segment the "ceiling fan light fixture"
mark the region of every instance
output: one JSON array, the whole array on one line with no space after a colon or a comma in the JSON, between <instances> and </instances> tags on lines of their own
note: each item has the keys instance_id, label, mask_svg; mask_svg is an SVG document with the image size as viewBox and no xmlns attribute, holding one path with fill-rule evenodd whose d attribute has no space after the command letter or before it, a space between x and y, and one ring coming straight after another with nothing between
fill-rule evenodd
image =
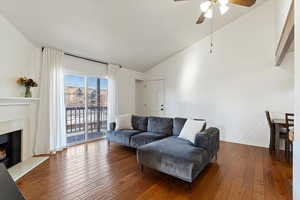
<instances>
[{"instance_id":1,"label":"ceiling fan light fixture","mask_svg":"<svg viewBox=\"0 0 300 200\"><path fill-rule=\"evenodd\" d=\"M229 0L218 0L218 1L222 6L226 6L229 2Z\"/></svg>"},{"instance_id":2,"label":"ceiling fan light fixture","mask_svg":"<svg viewBox=\"0 0 300 200\"><path fill-rule=\"evenodd\" d=\"M219 9L221 14L222 15L223 15L228 11L229 7L225 5L220 5Z\"/></svg>"},{"instance_id":3,"label":"ceiling fan light fixture","mask_svg":"<svg viewBox=\"0 0 300 200\"><path fill-rule=\"evenodd\" d=\"M207 1L202 3L201 3L200 7L201 11L205 13L206 12L210 9L211 5L211 1Z\"/></svg>"},{"instance_id":4,"label":"ceiling fan light fixture","mask_svg":"<svg viewBox=\"0 0 300 200\"><path fill-rule=\"evenodd\" d=\"M210 7L205 13L204 16L205 18L209 18L209 19L213 17L213 11Z\"/></svg>"}]
</instances>

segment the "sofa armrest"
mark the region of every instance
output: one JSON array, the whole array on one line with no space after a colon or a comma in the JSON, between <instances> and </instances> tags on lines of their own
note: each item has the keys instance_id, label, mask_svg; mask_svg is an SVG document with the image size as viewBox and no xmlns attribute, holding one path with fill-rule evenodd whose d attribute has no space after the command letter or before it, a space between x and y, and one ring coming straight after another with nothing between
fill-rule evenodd
<instances>
[{"instance_id":1,"label":"sofa armrest","mask_svg":"<svg viewBox=\"0 0 300 200\"><path fill-rule=\"evenodd\" d=\"M116 127L116 122L111 122L109 125L109 129L110 131L114 131Z\"/></svg>"},{"instance_id":2,"label":"sofa armrest","mask_svg":"<svg viewBox=\"0 0 300 200\"><path fill-rule=\"evenodd\" d=\"M209 128L205 130L204 131L197 134L195 140L195 146L200 147L205 149L213 156L217 153L219 149L220 137L220 133L219 129L215 128Z\"/></svg>"}]
</instances>

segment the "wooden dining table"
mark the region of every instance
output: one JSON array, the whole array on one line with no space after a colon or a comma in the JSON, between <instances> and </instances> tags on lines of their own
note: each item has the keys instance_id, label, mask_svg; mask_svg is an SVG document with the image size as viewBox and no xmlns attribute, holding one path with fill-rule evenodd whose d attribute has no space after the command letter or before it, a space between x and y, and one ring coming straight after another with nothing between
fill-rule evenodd
<instances>
[{"instance_id":1,"label":"wooden dining table","mask_svg":"<svg viewBox=\"0 0 300 200\"><path fill-rule=\"evenodd\" d=\"M281 128L285 128L286 127L286 123L285 119L273 119L272 122L274 124L275 130L275 155L277 160L281 159L280 158L280 130Z\"/></svg>"}]
</instances>

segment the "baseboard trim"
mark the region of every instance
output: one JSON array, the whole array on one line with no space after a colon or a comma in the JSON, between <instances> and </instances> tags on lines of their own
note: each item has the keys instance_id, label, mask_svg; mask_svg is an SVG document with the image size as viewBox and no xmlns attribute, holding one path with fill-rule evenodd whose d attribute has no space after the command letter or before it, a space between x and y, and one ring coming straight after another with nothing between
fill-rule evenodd
<instances>
[{"instance_id":1,"label":"baseboard trim","mask_svg":"<svg viewBox=\"0 0 300 200\"><path fill-rule=\"evenodd\" d=\"M244 145L254 147L258 147L266 149L270 148L268 146L258 145L246 143L237 142L233 141L219 140L222 142L234 144Z\"/></svg>"}]
</instances>

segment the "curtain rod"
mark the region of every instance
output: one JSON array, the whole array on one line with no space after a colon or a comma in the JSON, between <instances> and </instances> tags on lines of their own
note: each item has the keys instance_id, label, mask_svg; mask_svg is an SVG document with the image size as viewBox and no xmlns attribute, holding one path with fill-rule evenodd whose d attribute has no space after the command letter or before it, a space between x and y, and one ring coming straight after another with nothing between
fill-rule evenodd
<instances>
[{"instance_id":1,"label":"curtain rod","mask_svg":"<svg viewBox=\"0 0 300 200\"><path fill-rule=\"evenodd\" d=\"M93 62L102 64L109 65L109 63L107 62L105 62L93 59L80 56L76 55L66 52L64 52L64 54L69 56L85 60ZM45 47L42 47L42 53L43 51ZM120 68L122 68L121 64L120 66L119 64Z\"/></svg>"},{"instance_id":2,"label":"curtain rod","mask_svg":"<svg viewBox=\"0 0 300 200\"><path fill-rule=\"evenodd\" d=\"M92 59L80 56L75 55L70 53L64 52L64 54L69 56L81 59L89 61L98 63L107 65L110 63L105 62Z\"/></svg>"}]
</instances>

